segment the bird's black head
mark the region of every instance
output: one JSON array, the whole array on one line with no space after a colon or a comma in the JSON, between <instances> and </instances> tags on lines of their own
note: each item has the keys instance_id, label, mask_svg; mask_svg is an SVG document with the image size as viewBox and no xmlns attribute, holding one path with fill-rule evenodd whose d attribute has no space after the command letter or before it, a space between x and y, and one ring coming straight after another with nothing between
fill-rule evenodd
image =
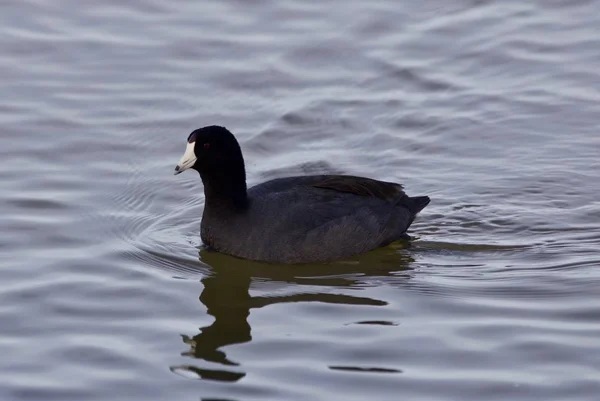
<instances>
[{"instance_id":1,"label":"bird's black head","mask_svg":"<svg viewBox=\"0 0 600 401\"><path fill-rule=\"evenodd\" d=\"M186 150L175 169L176 175L190 168L197 170L200 174L205 173L210 173L217 170L226 170L240 167L240 163L243 170L243 158L240 147L236 139L231 132L224 127L218 126L209 126L197 129L188 136Z\"/></svg>"},{"instance_id":2,"label":"bird's black head","mask_svg":"<svg viewBox=\"0 0 600 401\"><path fill-rule=\"evenodd\" d=\"M204 183L207 200L212 195L240 199L246 196L245 170L244 161L239 143L231 132L224 127L218 126L207 126L195 130L188 136L186 151L175 168L176 175L190 168L197 170L200 174Z\"/></svg>"}]
</instances>

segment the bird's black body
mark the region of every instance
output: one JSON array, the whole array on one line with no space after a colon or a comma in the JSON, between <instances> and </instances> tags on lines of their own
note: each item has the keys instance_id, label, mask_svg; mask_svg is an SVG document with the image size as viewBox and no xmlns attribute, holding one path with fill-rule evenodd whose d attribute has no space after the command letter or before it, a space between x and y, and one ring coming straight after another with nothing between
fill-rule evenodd
<instances>
[{"instance_id":1,"label":"bird's black body","mask_svg":"<svg viewBox=\"0 0 600 401\"><path fill-rule=\"evenodd\" d=\"M430 201L426 196L410 197L405 194L401 185L362 177L342 175L323 175L288 177L271 180L247 189L243 156L236 138L224 127L210 126L194 131L188 139L197 159L191 167L199 172L203 182L206 199L201 226L201 237L204 243L218 251L242 258L273 263L309 263L342 259L374 249L405 237L408 228L416 216Z\"/></svg>"}]
</instances>

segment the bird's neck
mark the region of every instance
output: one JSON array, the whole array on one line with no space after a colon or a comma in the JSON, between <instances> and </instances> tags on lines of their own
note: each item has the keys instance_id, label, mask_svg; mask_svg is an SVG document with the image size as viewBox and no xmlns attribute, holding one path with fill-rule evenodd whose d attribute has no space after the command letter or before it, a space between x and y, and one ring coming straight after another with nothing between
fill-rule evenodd
<instances>
[{"instance_id":1,"label":"bird's neck","mask_svg":"<svg viewBox=\"0 0 600 401\"><path fill-rule=\"evenodd\" d=\"M201 172L200 175L204 185L205 201L205 206L213 210L232 209L238 211L242 211L246 209L248 205L245 171L242 166L242 170L225 169L213 170L209 172Z\"/></svg>"}]
</instances>

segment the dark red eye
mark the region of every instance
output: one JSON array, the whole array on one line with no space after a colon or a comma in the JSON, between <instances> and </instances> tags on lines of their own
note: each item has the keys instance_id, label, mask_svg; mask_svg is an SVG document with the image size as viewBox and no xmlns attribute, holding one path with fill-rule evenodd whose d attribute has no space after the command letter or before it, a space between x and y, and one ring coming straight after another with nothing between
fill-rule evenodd
<instances>
[{"instance_id":1,"label":"dark red eye","mask_svg":"<svg viewBox=\"0 0 600 401\"><path fill-rule=\"evenodd\" d=\"M204 149L209 149L210 147L210 143L204 143L203 145Z\"/></svg>"}]
</instances>

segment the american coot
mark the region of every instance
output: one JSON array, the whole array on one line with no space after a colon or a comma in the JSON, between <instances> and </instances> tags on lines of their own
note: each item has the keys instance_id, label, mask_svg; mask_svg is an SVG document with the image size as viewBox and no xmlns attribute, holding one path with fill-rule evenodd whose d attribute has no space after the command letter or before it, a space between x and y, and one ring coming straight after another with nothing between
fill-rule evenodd
<instances>
[{"instance_id":1,"label":"american coot","mask_svg":"<svg viewBox=\"0 0 600 401\"><path fill-rule=\"evenodd\" d=\"M204 185L205 205L201 225L201 239L208 246L220 252L242 258L265 262L290 264L331 261L356 255L407 237L406 231L417 215L430 201L428 196L410 197L405 194L400 184L347 175L319 175L288 177L271 180L247 189L244 160L239 144L231 132L221 126L208 126L194 131L188 137L186 150L175 170L175 175L191 168L198 171Z\"/></svg>"}]
</instances>

